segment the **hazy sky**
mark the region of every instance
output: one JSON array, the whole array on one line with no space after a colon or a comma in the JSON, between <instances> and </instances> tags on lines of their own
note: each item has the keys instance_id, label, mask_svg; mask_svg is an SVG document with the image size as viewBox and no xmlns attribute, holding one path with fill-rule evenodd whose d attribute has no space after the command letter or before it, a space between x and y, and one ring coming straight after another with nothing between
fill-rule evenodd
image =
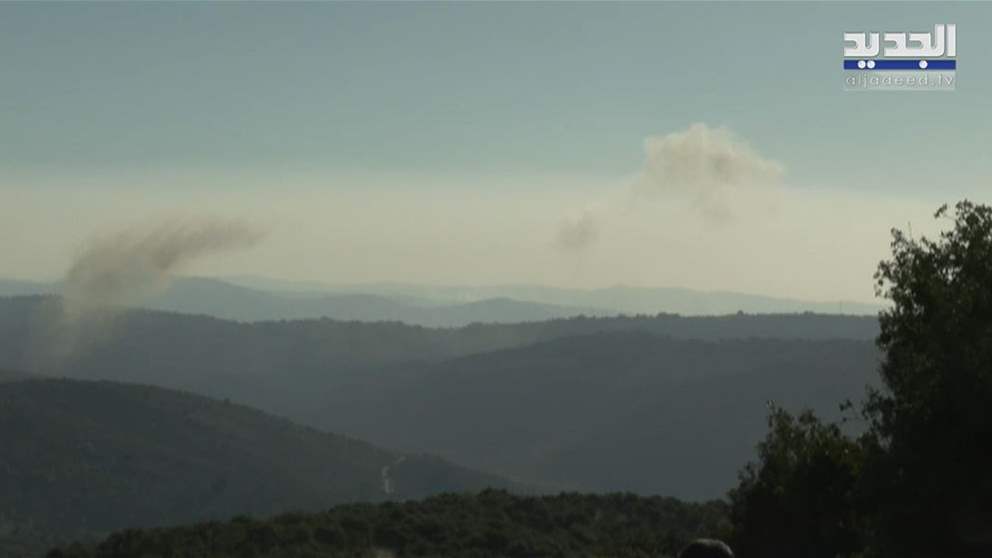
<instances>
[{"instance_id":1,"label":"hazy sky","mask_svg":"<svg viewBox=\"0 0 992 558\"><path fill-rule=\"evenodd\" d=\"M56 278L96 233L177 218L214 216L253 222L269 232L253 249L203 260L184 271L208 274L246 273L338 283L382 280L454 284L535 283L588 287L627 284L725 289L826 300L871 298L871 272L886 250L891 225L929 231L935 206L967 196L988 203L992 136L992 77L990 4L460 3L432 4L259 3L81 4L2 3L0 18L0 277ZM843 31L928 30L934 23L957 23L960 81L955 92L850 93L840 87ZM718 173L699 167L716 160Z\"/></svg>"}]
</instances>

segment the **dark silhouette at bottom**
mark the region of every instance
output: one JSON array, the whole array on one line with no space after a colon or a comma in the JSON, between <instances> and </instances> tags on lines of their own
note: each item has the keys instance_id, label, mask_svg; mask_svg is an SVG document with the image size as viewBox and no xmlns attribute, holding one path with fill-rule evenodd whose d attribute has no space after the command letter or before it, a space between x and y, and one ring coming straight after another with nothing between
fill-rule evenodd
<instances>
[{"instance_id":1,"label":"dark silhouette at bottom","mask_svg":"<svg viewBox=\"0 0 992 558\"><path fill-rule=\"evenodd\" d=\"M697 539L689 544L680 551L678 558L734 558L734 555L730 547L721 541L713 539Z\"/></svg>"}]
</instances>

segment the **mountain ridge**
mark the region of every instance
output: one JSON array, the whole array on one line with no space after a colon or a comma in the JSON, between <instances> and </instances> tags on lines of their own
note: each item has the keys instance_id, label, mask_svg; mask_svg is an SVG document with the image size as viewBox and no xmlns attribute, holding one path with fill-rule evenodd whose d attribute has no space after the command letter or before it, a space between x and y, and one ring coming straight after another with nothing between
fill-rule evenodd
<instances>
[{"instance_id":1,"label":"mountain ridge","mask_svg":"<svg viewBox=\"0 0 992 558\"><path fill-rule=\"evenodd\" d=\"M532 323L475 325L435 329L396 323L337 322L332 320L241 323L207 317L142 310L122 313L107 336L59 360L38 360L59 337L58 322L45 322L42 315L58 298L0 298L0 367L85 379L106 379L159 385L241 402L325 430L340 432L389 447L434 453L481 470L532 482L553 481L548 471L556 470L573 488L672 493L691 498L712 496L736 473L735 467L751 456L757 433L763 432L767 399L793 397L783 403L810 404L821 411L833 411L837 401L859 398L875 372L878 323L875 318L808 314L705 317L653 316L613 318L575 318ZM733 410L727 429L709 420L715 410L680 430L727 432L747 426L731 438L741 442L702 456L726 464L721 468L695 467L698 479L681 487L657 481L676 476L651 473L666 462L661 454L649 452L638 458L643 467L631 470L626 479L606 474L613 465L579 471L565 454L596 456L597 439L618 441L606 453L635 455L638 447L670 446L673 451L703 451L691 439L667 440L658 425L687 420L668 412L689 401L704 408L716 400ZM724 386L707 379L734 365L751 374ZM623 431L604 427L604 419L650 435L643 440L632 439ZM469 425L477 421L477 435L453 436L452 428ZM452 382L437 382L437 371L455 372ZM575 434L566 436L547 431L548 423ZM466 420L452 411L455 405L464 406ZM626 415L612 418L606 405ZM492 440L491 448L477 448L481 440ZM423 434L435 423L436 438ZM680 376L699 380L675 383Z\"/></svg>"},{"instance_id":2,"label":"mountain ridge","mask_svg":"<svg viewBox=\"0 0 992 558\"><path fill-rule=\"evenodd\" d=\"M477 286L453 285L433 285L381 282L322 286L324 290L336 292L358 292L394 296L403 296L435 303L448 302L465 302L495 297L506 297L518 300L570 306L590 306L610 309L614 313L637 314L674 313L694 316L727 314L741 311L751 313L774 313L811 312L865 315L877 313L885 305L849 300L811 300L720 290L702 290L683 287L652 287L623 285L595 288L576 288L526 284L484 285ZM244 285L266 285L267 281L234 277L231 282Z\"/></svg>"},{"instance_id":3,"label":"mountain ridge","mask_svg":"<svg viewBox=\"0 0 992 558\"><path fill-rule=\"evenodd\" d=\"M447 360L389 380L387 388L363 392L380 396L364 403L385 410L388 420L367 415L348 424L347 430L378 443L410 450L428 448L453 461L492 472L571 489L669 495L691 500L717 498L733 485L739 467L749 459L764 434L768 400L792 410L811 408L827 420L840 420L839 401L859 399L868 385L877 385L878 350L866 340L676 339L642 331L613 331L568 337Z\"/></svg>"},{"instance_id":4,"label":"mountain ridge","mask_svg":"<svg viewBox=\"0 0 992 558\"><path fill-rule=\"evenodd\" d=\"M532 322L579 316L653 315L663 313L691 316L712 316L738 313L782 313L811 312L862 315L875 314L882 306L855 302L819 302L718 291L703 291L681 288L653 288L617 286L600 289L574 289L525 285L481 287L461 287L385 284L330 287L326 290L304 290L315 287L308 282L300 286L301 290L265 290L261 286L278 287L278 282L241 279L242 283L203 277L178 277L163 290L141 301L137 306L146 309L208 315L230 320L253 322L261 321L330 318L342 321L394 321L429 327L460 327L474 323L507 323ZM0 296L47 295L59 293L60 284L0 279Z\"/></svg>"},{"instance_id":5,"label":"mountain ridge","mask_svg":"<svg viewBox=\"0 0 992 558\"><path fill-rule=\"evenodd\" d=\"M0 524L34 528L59 537L81 537L129 527L153 527L231 517L242 514L269 515L291 511L314 511L349 502L399 500L453 491L522 487L501 478L465 469L426 454L394 452L351 437L323 432L237 403L149 385L47 378L0 382L0 434L5 444L0 460L0 509L4 510ZM4 546L8 528L0 529L0 547Z\"/></svg>"}]
</instances>

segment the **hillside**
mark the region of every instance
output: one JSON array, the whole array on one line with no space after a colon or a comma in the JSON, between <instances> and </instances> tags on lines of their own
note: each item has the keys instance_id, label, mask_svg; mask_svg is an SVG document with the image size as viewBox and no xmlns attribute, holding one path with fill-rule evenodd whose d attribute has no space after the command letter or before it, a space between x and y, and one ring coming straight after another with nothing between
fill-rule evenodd
<instances>
[{"instance_id":1,"label":"hillside","mask_svg":"<svg viewBox=\"0 0 992 558\"><path fill-rule=\"evenodd\" d=\"M695 537L716 535L726 530L726 511L723 503L688 504L665 498L641 498L631 495L590 495L568 494L539 497L514 496L500 491L487 491L477 495L445 495L417 502L340 506L322 514L291 514L262 521L241 517L225 523L207 523L162 530L131 530L114 534L99 544L61 548L48 555L52 558L162 558L180 556L187 558L229 558L251 556L259 558L355 558L367 556L466 557L583 557L652 558L675 555L679 547Z\"/></svg>"},{"instance_id":2,"label":"hillside","mask_svg":"<svg viewBox=\"0 0 992 558\"><path fill-rule=\"evenodd\" d=\"M161 357L160 351L175 353L176 347L194 351L186 364L215 370L235 363L238 373L268 372L285 367L285 354L291 350L296 356L294 365L369 366L412 361L435 361L525 345L565 337L609 331L641 331L684 339L778 338L783 339L846 339L873 340L879 330L876 318L817 314L737 314L709 317L684 317L667 313L655 316L587 317L509 324L475 324L460 328L428 328L393 322L344 322L330 319L264 322L243 324L204 316L145 311L122 312L96 345L86 346L62 362L46 361L45 357L60 340L59 298L34 296L0 299L0 366L32 370L68 365L86 368L91 359L127 347L140 347L150 357ZM104 374L114 374L115 362L97 364ZM229 360L217 362L219 353ZM150 358L156 364L163 359Z\"/></svg>"},{"instance_id":3,"label":"hillside","mask_svg":"<svg viewBox=\"0 0 992 558\"><path fill-rule=\"evenodd\" d=\"M314 413L367 440L412 450L431 450L464 465L572 489L660 494L698 500L718 497L735 484L737 470L750 458L766 430L767 402L772 401L791 409L809 407L828 418L839 418L838 402L862 398L867 384L876 382L876 348L869 342L849 340L814 341L745 339L716 341L678 340L640 332L617 332L565 338L525 347L471 356L426 367L384 383L342 393L340 397L362 402L339 413L342 404L332 404ZM373 415L361 409L379 409Z\"/></svg>"},{"instance_id":4,"label":"hillside","mask_svg":"<svg viewBox=\"0 0 992 558\"><path fill-rule=\"evenodd\" d=\"M508 486L500 479L462 469L432 457L398 454L346 437L318 432L237 404L149 386L66 380L26 380L0 383L0 437L4 442L0 458L0 544L8 549L37 533L62 539L130 527L168 525L247 514L264 515L293 510L317 510L345 502L416 498L444 491L478 490L490 486Z\"/></svg>"},{"instance_id":5,"label":"hillside","mask_svg":"<svg viewBox=\"0 0 992 558\"><path fill-rule=\"evenodd\" d=\"M576 489L623 490L698 498L714 497L732 484L738 466L753 455L753 447L764 430L765 402L771 398L787 405L810 405L830 415L840 400L861 398L865 384L875 378L875 319L824 315L735 315L716 317L581 318L534 323L479 325L455 329L433 329L393 323L365 323L322 320L244 324L203 317L144 311L125 314L89 343L78 343L75 350L53 359L52 347L59 347L62 333L45 315L46 298L0 299L0 367L31 370L57 376L137 382L184 389L250 405L315 427L397 447L439 454L490 472ZM672 458L683 453L705 459L706 465L688 466L689 458Z\"/></svg>"}]
</instances>

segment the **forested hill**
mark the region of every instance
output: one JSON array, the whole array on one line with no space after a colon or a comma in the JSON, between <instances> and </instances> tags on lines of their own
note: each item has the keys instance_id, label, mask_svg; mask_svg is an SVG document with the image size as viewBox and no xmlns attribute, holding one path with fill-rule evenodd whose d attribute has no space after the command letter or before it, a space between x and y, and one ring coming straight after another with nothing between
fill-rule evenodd
<instances>
[{"instance_id":1,"label":"forested hill","mask_svg":"<svg viewBox=\"0 0 992 558\"><path fill-rule=\"evenodd\" d=\"M738 466L750 457L762 433L769 399L790 407L807 405L835 417L838 401L862 398L865 384L877 378L876 319L820 315L738 315L704 318L670 316L557 320L538 323L434 329L391 323L336 322L329 320L243 324L204 317L145 311L125 313L94 331L64 331L48 312L58 299L16 298L0 300L0 368L25 369L60 376L108 379L178 388L242 403L312 426L391 447L430 452L491 473L580 490L628 490L698 499L717 496L733 484ZM74 346L65 342L71 332L81 337ZM73 347L62 355L52 349Z\"/></svg>"},{"instance_id":2,"label":"forested hill","mask_svg":"<svg viewBox=\"0 0 992 558\"><path fill-rule=\"evenodd\" d=\"M390 452L356 440L303 427L243 406L156 387L70 380L25 380L0 383L0 471L0 556L18 556L18 545L29 546L38 540L34 535L41 532L47 539L83 536L128 527L167 525L246 514L266 515L293 510L318 510L346 502L414 498L442 492L509 486L501 479L463 469L431 457Z\"/></svg>"},{"instance_id":3,"label":"forested hill","mask_svg":"<svg viewBox=\"0 0 992 558\"><path fill-rule=\"evenodd\" d=\"M248 323L232 322L201 316L135 310L118 315L98 345L69 356L76 357L85 352L87 358L56 361L45 357L67 332L59 330L58 299L53 297L0 297L0 366L31 371L68 365L77 370L93 367L110 376L119 363L100 362L101 355L117 354L122 347L141 349L144 358L180 363L179 359L200 363L213 369L230 369L246 375L283 368L289 363L298 368L333 365L370 366L409 361L437 361L476 353L521 346L552 339L609 331L640 331L686 339L773 338L786 339L875 339L878 327L874 317L809 314L754 315L742 314L714 317L683 317L672 315L600 318L581 317L514 324L476 324L460 328L435 329L392 322L341 322L327 319ZM173 353L178 346L186 350L186 356ZM284 355L292 353L290 362Z\"/></svg>"},{"instance_id":4,"label":"forested hill","mask_svg":"<svg viewBox=\"0 0 992 558\"><path fill-rule=\"evenodd\" d=\"M866 385L877 384L878 351L871 342L854 340L737 339L716 341L684 340L631 331L609 332L564 338L533 345L465 357L383 378L370 377L361 390L349 385L326 395L326 404L313 411L313 420L328 420L348 432L389 447L436 452L460 464L564 488L601 491L623 490L698 500L718 497L735 484L739 467L754 455L754 448L764 435L769 401L790 409L813 408L824 418L840 419L839 402L863 398Z\"/></svg>"},{"instance_id":5,"label":"forested hill","mask_svg":"<svg viewBox=\"0 0 992 558\"><path fill-rule=\"evenodd\" d=\"M163 558L181 556L187 558L353 558L377 556L484 558L517 557L582 558L586 557L649 558L672 556L689 540L703 536L714 537L727 532L726 510L724 503L689 504L662 497L643 498L630 495L596 495L562 494L557 496L523 497L500 491L486 491L476 495L444 495L417 502L340 506L324 513L286 515L262 521L244 517L221 523L216 522L159 530L130 530L112 535L101 543L61 548L50 553L48 558Z\"/></svg>"}]
</instances>

